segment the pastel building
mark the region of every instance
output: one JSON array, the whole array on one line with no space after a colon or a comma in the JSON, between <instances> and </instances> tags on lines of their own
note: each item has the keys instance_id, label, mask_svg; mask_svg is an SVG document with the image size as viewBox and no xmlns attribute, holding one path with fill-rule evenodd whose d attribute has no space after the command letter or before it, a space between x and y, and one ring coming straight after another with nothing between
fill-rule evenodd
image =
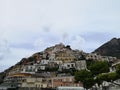
<instances>
[{"instance_id":1,"label":"pastel building","mask_svg":"<svg viewBox=\"0 0 120 90\"><path fill-rule=\"evenodd\" d=\"M76 58L75 57L71 51L69 50L66 50L62 51L56 52L56 60L61 60L63 63L75 61Z\"/></svg>"},{"instance_id":2,"label":"pastel building","mask_svg":"<svg viewBox=\"0 0 120 90\"><path fill-rule=\"evenodd\" d=\"M65 77L56 77L52 78L52 87L55 88L61 86L75 86L80 87L78 86L83 86L82 83L77 83L73 82L75 81L73 76L67 76Z\"/></svg>"},{"instance_id":3,"label":"pastel building","mask_svg":"<svg viewBox=\"0 0 120 90\"><path fill-rule=\"evenodd\" d=\"M86 55L86 60L101 60L101 58L102 60L101 55L98 55L95 53L90 53Z\"/></svg>"}]
</instances>

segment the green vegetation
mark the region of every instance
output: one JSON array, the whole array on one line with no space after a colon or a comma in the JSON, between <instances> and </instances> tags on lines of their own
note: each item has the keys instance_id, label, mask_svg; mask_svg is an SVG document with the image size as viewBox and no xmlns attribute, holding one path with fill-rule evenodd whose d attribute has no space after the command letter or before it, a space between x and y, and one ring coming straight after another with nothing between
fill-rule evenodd
<instances>
[{"instance_id":1,"label":"green vegetation","mask_svg":"<svg viewBox=\"0 0 120 90\"><path fill-rule=\"evenodd\" d=\"M113 73L108 73L108 78L109 80L107 81L114 81L119 78L118 77L118 76L116 72L111 72Z\"/></svg>"},{"instance_id":2,"label":"green vegetation","mask_svg":"<svg viewBox=\"0 0 120 90\"><path fill-rule=\"evenodd\" d=\"M116 72L120 79L120 64L116 66Z\"/></svg>"},{"instance_id":3,"label":"green vegetation","mask_svg":"<svg viewBox=\"0 0 120 90\"><path fill-rule=\"evenodd\" d=\"M109 66L108 62L104 61L98 61L91 63L88 68L92 73L94 76L100 74L101 73L105 73L109 72Z\"/></svg>"},{"instance_id":4,"label":"green vegetation","mask_svg":"<svg viewBox=\"0 0 120 90\"><path fill-rule=\"evenodd\" d=\"M87 88L91 88L95 83L99 83L97 84L99 85L103 83L103 81L112 82L120 78L120 66L119 64L116 68L116 72L113 72L109 73L109 66L108 62L104 61L95 61L97 62L93 61L91 64L89 61L88 66L89 64L88 69L90 70L85 70L77 71L75 74L75 78L76 82L80 82L79 81L83 83L84 88L89 89Z\"/></svg>"},{"instance_id":5,"label":"green vegetation","mask_svg":"<svg viewBox=\"0 0 120 90\"><path fill-rule=\"evenodd\" d=\"M79 81L83 83L84 88L88 89L89 88L93 86L94 84L95 83L91 72L87 70L82 70L75 73L75 78L76 82L80 82Z\"/></svg>"},{"instance_id":6,"label":"green vegetation","mask_svg":"<svg viewBox=\"0 0 120 90\"><path fill-rule=\"evenodd\" d=\"M118 79L116 72L111 72L113 73L105 73L99 74L96 78L96 83L101 84L102 84L103 81L112 82L116 80L117 79Z\"/></svg>"}]
</instances>

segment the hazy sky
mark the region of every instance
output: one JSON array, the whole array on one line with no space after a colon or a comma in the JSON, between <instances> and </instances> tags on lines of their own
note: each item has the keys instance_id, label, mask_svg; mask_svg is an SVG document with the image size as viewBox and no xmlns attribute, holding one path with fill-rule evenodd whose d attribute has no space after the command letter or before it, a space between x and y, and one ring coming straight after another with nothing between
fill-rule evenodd
<instances>
[{"instance_id":1,"label":"hazy sky","mask_svg":"<svg viewBox=\"0 0 120 90\"><path fill-rule=\"evenodd\" d=\"M54 45L59 43L62 42L66 45L69 44L73 49L77 49L82 50L86 52L91 52L107 41L108 41L114 37L115 37L119 38L120 34L120 0L0 0L0 71L1 71L16 63L21 60L21 58L30 56L34 53L45 49L46 47Z\"/></svg>"}]
</instances>

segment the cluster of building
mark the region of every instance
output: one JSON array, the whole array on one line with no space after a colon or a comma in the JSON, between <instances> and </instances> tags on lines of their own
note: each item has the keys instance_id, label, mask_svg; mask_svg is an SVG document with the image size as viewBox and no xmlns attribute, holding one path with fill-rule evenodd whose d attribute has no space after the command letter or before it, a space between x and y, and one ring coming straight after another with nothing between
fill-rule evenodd
<instances>
[{"instance_id":1,"label":"cluster of building","mask_svg":"<svg viewBox=\"0 0 120 90\"><path fill-rule=\"evenodd\" d=\"M70 48L66 47L62 44L59 44L53 47L49 48L48 48L43 52L37 53L33 55L33 56L26 59L25 57L21 62L23 64L19 64L13 67L9 73L10 76L10 74L19 73L28 73L32 74L39 73L42 71L47 71L49 69L55 69L55 68L59 71L61 71L65 69L71 69L73 68L77 70L86 69L86 60L80 60L80 59L82 52L77 50L71 50Z\"/></svg>"},{"instance_id":2,"label":"cluster of building","mask_svg":"<svg viewBox=\"0 0 120 90\"><path fill-rule=\"evenodd\" d=\"M25 87L34 88L55 88L59 86L74 86L78 87L83 85L80 83L75 83L74 76L69 76L63 75L55 77L42 77L31 74L23 73L18 73L10 76L7 76L4 81L4 83L8 84L9 86L14 87L27 88Z\"/></svg>"},{"instance_id":3,"label":"cluster of building","mask_svg":"<svg viewBox=\"0 0 120 90\"><path fill-rule=\"evenodd\" d=\"M59 44L52 47L48 48L42 52L36 53L32 55L32 56L28 58L24 58L17 64L11 69L7 75L4 80L3 86L5 85L13 87L26 87L43 88L54 88L60 86L81 86L83 85L79 82L80 83L75 83L74 76L73 77L70 73L66 73L62 71L67 70L73 69L76 70L86 69L86 61L84 60L80 60L80 58L83 52L78 50L73 50L69 47L71 46L66 46L62 44Z\"/></svg>"},{"instance_id":4,"label":"cluster of building","mask_svg":"<svg viewBox=\"0 0 120 90\"><path fill-rule=\"evenodd\" d=\"M82 86L82 84L81 82L77 83L75 83L74 76L73 76L69 73L62 72L62 71L71 69L78 70L87 69L86 60L99 60L111 62L118 60L114 57L103 56L92 53L87 54L82 52L83 51L76 50L72 50L69 45L67 46L66 46L61 43L46 49L42 52L36 53L30 57L28 58L24 58L17 64L11 69L7 75L4 80L3 86L5 85L11 87L26 87L43 88L55 88L59 86ZM116 65L112 65L112 70L113 68Z\"/></svg>"}]
</instances>

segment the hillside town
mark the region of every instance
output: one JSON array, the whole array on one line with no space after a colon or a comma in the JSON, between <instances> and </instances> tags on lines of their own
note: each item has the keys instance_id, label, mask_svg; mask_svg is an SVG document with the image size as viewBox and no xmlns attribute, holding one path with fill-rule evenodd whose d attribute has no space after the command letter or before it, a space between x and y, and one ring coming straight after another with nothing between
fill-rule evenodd
<instances>
[{"instance_id":1,"label":"hillside town","mask_svg":"<svg viewBox=\"0 0 120 90\"><path fill-rule=\"evenodd\" d=\"M83 83L81 81L77 82L76 81L74 72L82 70L88 70L87 63L87 62L98 61L105 61L109 63L110 64L109 71L110 72L114 72L116 71L116 67L119 63L120 65L120 60L115 57L109 56L102 56L96 53L86 53L82 51L78 50L72 50L70 46L68 45L65 46L65 45L61 43L54 46L46 48L44 51L40 52L38 52L27 58L24 58L14 66L12 66L8 73L6 75L3 82L0 86L0 90L8 90L8 88L12 88L12 90L16 89L17 87L17 90L38 90L41 88L45 88L54 89L60 86L68 86L79 87L83 87ZM118 85L120 83L118 79L117 81Z\"/></svg>"}]
</instances>

